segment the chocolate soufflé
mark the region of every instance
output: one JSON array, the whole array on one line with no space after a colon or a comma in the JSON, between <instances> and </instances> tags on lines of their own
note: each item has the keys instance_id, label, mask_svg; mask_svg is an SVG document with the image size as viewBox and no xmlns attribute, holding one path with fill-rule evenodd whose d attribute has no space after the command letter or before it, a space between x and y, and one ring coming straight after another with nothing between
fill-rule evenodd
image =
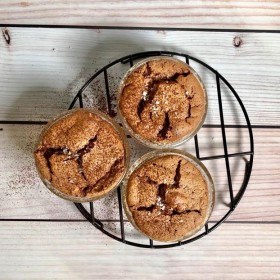
<instances>
[{"instance_id":1,"label":"chocolate souffl\u00e9","mask_svg":"<svg viewBox=\"0 0 280 280\"><path fill-rule=\"evenodd\" d=\"M207 98L205 89L194 70L181 61L173 58L156 57L137 63L126 75L121 86L118 104L120 113L123 119L125 124L138 140L159 144L174 144L190 137L199 129L205 118L207 109Z\"/></svg>"},{"instance_id":2,"label":"chocolate souffl\u00e9","mask_svg":"<svg viewBox=\"0 0 280 280\"><path fill-rule=\"evenodd\" d=\"M124 175L126 168L126 151L125 146L120 134L111 123L107 121L105 115L93 110L80 109L70 111L53 122L42 132L38 145L34 154L37 168L43 180L49 182L52 187L57 190L64 195L68 196L79 201L79 198L91 201L103 196L116 187Z\"/></svg>"},{"instance_id":3,"label":"chocolate souffl\u00e9","mask_svg":"<svg viewBox=\"0 0 280 280\"><path fill-rule=\"evenodd\" d=\"M176 155L163 155L151 159L144 162L132 172L125 187L124 196L125 208L127 212L127 216L137 229L152 239L165 242L172 241L178 241L190 236L197 232L206 222L212 209L213 194L200 170L191 162L182 156Z\"/></svg>"}]
</instances>

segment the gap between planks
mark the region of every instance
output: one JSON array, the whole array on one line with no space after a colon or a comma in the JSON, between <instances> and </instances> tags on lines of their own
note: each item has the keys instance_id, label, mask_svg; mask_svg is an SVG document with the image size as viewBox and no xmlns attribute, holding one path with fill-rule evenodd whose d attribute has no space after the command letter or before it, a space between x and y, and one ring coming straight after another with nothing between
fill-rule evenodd
<instances>
[{"instance_id":1,"label":"gap between planks","mask_svg":"<svg viewBox=\"0 0 280 280\"><path fill-rule=\"evenodd\" d=\"M234 33L238 32L251 33L262 33L275 34L280 33L280 30L266 29L256 29L250 28L252 29L230 28L201 28L169 27L156 27L149 26L145 27L145 26L141 27L133 26L116 26L84 25L59 25L37 24L0 24L0 28L33 28L68 29L82 29L80 30L87 29L92 30L96 29L105 30L109 29L110 30L127 30L160 31L166 31L199 32L230 32Z\"/></svg>"},{"instance_id":2,"label":"gap between planks","mask_svg":"<svg viewBox=\"0 0 280 280\"><path fill-rule=\"evenodd\" d=\"M63 222L61 223L68 222L74 223L77 222L87 222L91 223L87 220L85 219L0 219L0 222ZM245 221L241 220L243 221L225 221L222 223L231 224L280 224L280 221ZM107 223L108 222L119 222L119 220L102 219L99 221ZM207 223L212 224L214 224L218 222L219 221L210 221ZM128 220L124 220L125 223L129 222Z\"/></svg>"},{"instance_id":3,"label":"gap between planks","mask_svg":"<svg viewBox=\"0 0 280 280\"><path fill-rule=\"evenodd\" d=\"M4 120L0 120L0 124L6 124L25 125L44 125L48 123L48 121L24 121L18 120L12 121ZM280 125L255 125L251 124L251 127L254 129L280 129ZM225 125L225 128L248 128L248 126L246 125ZM204 124L203 127L210 128L219 128L222 126L219 124Z\"/></svg>"}]
</instances>

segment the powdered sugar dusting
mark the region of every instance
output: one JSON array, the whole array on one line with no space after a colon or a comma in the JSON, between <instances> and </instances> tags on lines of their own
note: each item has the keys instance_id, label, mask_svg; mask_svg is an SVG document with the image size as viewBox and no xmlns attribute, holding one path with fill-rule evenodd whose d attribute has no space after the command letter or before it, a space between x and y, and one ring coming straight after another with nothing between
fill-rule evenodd
<instances>
[{"instance_id":1,"label":"powdered sugar dusting","mask_svg":"<svg viewBox=\"0 0 280 280\"><path fill-rule=\"evenodd\" d=\"M161 211L165 210L166 206L165 205L162 201L162 198L158 196L156 200L156 206L157 206L161 209L159 210L163 210Z\"/></svg>"},{"instance_id":2,"label":"powdered sugar dusting","mask_svg":"<svg viewBox=\"0 0 280 280\"><path fill-rule=\"evenodd\" d=\"M148 93L145 89L145 91L143 91L142 95L142 99L145 101L147 101L148 97Z\"/></svg>"}]
</instances>

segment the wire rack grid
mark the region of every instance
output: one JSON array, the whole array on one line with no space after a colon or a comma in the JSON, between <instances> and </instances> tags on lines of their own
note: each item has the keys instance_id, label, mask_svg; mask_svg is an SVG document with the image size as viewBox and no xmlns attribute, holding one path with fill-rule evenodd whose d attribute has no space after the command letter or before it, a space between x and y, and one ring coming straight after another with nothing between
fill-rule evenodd
<instances>
[{"instance_id":1,"label":"wire rack grid","mask_svg":"<svg viewBox=\"0 0 280 280\"><path fill-rule=\"evenodd\" d=\"M94 212L94 207L93 202L89 202L89 211L81 203L74 203L85 218L96 228L111 238L129 245L146 248L167 248L184 245L190 243L207 235L225 221L234 210L241 199L245 191L249 181L252 169L254 153L254 145L252 127L244 105L238 94L232 86L220 73L204 62L196 58L183 53L167 51L152 51L133 54L125 56L114 61L105 66L95 73L80 89L70 104L69 109L71 109L76 105L82 108L84 107L83 98L83 93L90 83L102 74L104 78L105 90L108 114L113 117L115 115L112 109L112 103L108 77L108 69L119 63L124 64L128 64L131 68L136 60L153 56L176 56L184 59L187 64L193 61L203 66L207 71L211 71L215 76L218 103L219 107L219 114L222 137L223 148L224 154L205 157L200 156L199 140L197 135L194 136L194 141L196 157L202 161L220 159L224 159L225 163L228 189L230 200L228 210L222 218L209 227L208 223L206 223L203 232L196 236L182 241L165 244L154 244L153 240L149 239L146 244L131 241L127 239L124 224L125 222L123 212L120 186L117 190L119 219L113 221L120 223L120 236L107 229L103 222L95 217ZM245 151L229 154L226 133L220 80L225 84L236 99L244 115L250 139L249 143L250 147L249 151ZM249 156L249 160L246 161L244 176L240 189L234 197L231 171L229 162L229 158L234 157L239 157L242 156Z\"/></svg>"}]
</instances>

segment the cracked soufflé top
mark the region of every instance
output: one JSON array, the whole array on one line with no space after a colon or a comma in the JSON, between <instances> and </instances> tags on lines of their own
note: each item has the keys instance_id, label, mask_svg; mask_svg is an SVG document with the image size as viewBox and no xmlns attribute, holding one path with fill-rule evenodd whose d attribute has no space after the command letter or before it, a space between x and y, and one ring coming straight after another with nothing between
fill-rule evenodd
<instances>
[{"instance_id":1,"label":"cracked souffl\u00e9 top","mask_svg":"<svg viewBox=\"0 0 280 280\"><path fill-rule=\"evenodd\" d=\"M92 111L84 109L77 109L53 122L42 134L39 143L35 152L35 158L37 167L42 177L50 182L52 186L64 194L72 197L83 198L98 198L104 195L114 188L125 172L125 148L121 137L112 124Z\"/></svg>"},{"instance_id":2,"label":"cracked souffl\u00e9 top","mask_svg":"<svg viewBox=\"0 0 280 280\"><path fill-rule=\"evenodd\" d=\"M204 119L207 105L206 94L200 82L188 65L182 62L168 58L153 59L141 64L129 73L126 77L120 93L119 104L119 109L123 117L134 133L140 136L140 138L153 143L164 144L168 144L176 142L190 135L197 130L200 124Z\"/></svg>"},{"instance_id":3,"label":"cracked souffl\u00e9 top","mask_svg":"<svg viewBox=\"0 0 280 280\"><path fill-rule=\"evenodd\" d=\"M125 199L128 212L128 217L130 217L137 228L152 239L162 241L177 241L191 235L204 224L209 212L210 203L208 197L208 186L202 174L195 165L181 156L177 155L164 155L149 160L140 165L131 175L126 186Z\"/></svg>"}]
</instances>

